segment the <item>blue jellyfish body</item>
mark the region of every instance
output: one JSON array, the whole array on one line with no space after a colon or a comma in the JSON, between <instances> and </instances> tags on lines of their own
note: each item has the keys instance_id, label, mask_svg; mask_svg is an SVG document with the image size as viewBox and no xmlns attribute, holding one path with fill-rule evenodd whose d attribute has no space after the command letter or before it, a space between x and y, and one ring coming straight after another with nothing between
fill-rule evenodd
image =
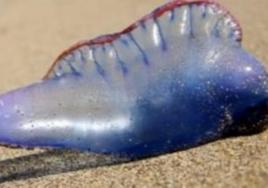
<instances>
[{"instance_id":1,"label":"blue jellyfish body","mask_svg":"<svg viewBox=\"0 0 268 188\"><path fill-rule=\"evenodd\" d=\"M231 135L254 133L264 129L267 121L268 82L268 75L263 65L240 47L241 33L239 26L231 15L213 2L199 1L189 1L183 3L179 1L174 1L158 9L142 20L120 33L101 37L74 47L62 54L47 75L45 80L0 96L0 143L27 147L64 148L126 156L135 158L155 155L187 148Z\"/></svg>"}]
</instances>

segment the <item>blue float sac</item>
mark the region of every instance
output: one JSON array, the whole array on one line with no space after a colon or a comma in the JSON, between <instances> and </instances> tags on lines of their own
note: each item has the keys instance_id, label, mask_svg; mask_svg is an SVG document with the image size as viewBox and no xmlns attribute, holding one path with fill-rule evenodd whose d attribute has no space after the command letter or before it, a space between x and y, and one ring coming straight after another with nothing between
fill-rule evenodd
<instances>
[{"instance_id":1,"label":"blue float sac","mask_svg":"<svg viewBox=\"0 0 268 188\"><path fill-rule=\"evenodd\" d=\"M0 143L9 146L71 149L137 158L152 156L188 148L229 136L255 133L265 129L267 124L268 84L268 76L264 66L241 47L241 30L234 18L217 4L212 2L196 1L186 2L174 1L159 8L122 32L97 38L74 46L59 56L44 79L32 85L3 94L0 98Z\"/></svg>"}]
</instances>

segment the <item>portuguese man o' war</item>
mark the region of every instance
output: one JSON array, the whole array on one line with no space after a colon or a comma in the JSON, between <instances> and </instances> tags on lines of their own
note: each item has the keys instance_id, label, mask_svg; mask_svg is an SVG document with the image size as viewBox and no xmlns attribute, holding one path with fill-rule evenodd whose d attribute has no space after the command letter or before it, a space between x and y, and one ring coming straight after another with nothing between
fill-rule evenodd
<instances>
[{"instance_id":1,"label":"portuguese man o' war","mask_svg":"<svg viewBox=\"0 0 268 188\"><path fill-rule=\"evenodd\" d=\"M234 17L217 3L209 0L175 0L162 6L121 32L114 34L102 36L89 41L81 42L62 53L57 59L43 80L26 87L9 92L0 97L0 143L8 146L73 149L135 158L152 156L188 148L219 139L227 136L256 133L266 128L268 107L268 75L263 65L241 47L242 32L238 23Z\"/></svg>"}]
</instances>

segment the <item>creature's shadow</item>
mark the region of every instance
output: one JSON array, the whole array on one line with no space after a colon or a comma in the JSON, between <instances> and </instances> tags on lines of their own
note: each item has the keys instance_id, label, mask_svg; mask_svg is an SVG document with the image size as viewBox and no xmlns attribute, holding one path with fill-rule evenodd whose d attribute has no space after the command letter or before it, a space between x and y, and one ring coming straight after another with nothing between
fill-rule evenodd
<instances>
[{"instance_id":1,"label":"creature's shadow","mask_svg":"<svg viewBox=\"0 0 268 188\"><path fill-rule=\"evenodd\" d=\"M55 150L53 151L47 151L43 153L29 155L12 159L8 159L0 162L0 184L5 182L10 181L41 177L43 176L57 174L61 173L93 168L104 166L108 166L128 162L131 160L123 158L118 158L105 155L100 155L89 153L84 153L72 151L60 150Z\"/></svg>"}]
</instances>

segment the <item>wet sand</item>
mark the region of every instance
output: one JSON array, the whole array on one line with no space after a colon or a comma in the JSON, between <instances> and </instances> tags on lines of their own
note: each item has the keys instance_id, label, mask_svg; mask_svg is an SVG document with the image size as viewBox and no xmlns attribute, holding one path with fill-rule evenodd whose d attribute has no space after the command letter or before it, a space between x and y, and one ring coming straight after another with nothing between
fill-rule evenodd
<instances>
[{"instance_id":1,"label":"wet sand","mask_svg":"<svg viewBox=\"0 0 268 188\"><path fill-rule=\"evenodd\" d=\"M226 139L192 149L134 162L128 163L116 162L108 157L95 155L60 151L53 152L41 150L12 149L0 147L0 187L111 187L240 187L268 187L268 130L258 135ZM150 11L158 5L163 4L164 0L78 0L74 1L70 0L0 0L0 89L0 93L25 85L38 80L44 76L51 63L62 50L79 40L92 38L102 34L114 32L120 30ZM261 60L268 66L268 14L267 10L268 0L221 0L222 4L229 9L240 20L244 33L243 46Z\"/></svg>"}]
</instances>

